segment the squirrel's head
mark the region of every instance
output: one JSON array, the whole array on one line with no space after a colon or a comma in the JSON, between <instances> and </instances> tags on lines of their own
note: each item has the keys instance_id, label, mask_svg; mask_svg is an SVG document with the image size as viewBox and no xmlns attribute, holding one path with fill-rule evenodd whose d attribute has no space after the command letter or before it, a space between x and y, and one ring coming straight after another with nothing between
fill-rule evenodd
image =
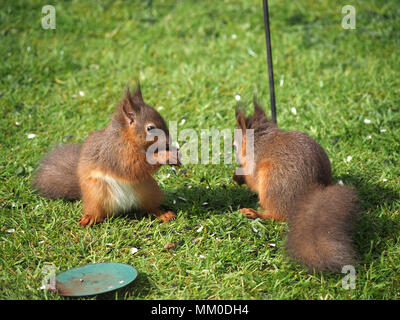
<instances>
[{"instance_id":1,"label":"squirrel's head","mask_svg":"<svg viewBox=\"0 0 400 320\"><path fill-rule=\"evenodd\" d=\"M242 134L234 134L234 140L233 147L235 151L236 158L242 167L250 166L254 161L254 153L257 152L257 140L272 129L277 128L276 124L268 119L264 111L257 102L256 97L254 97L254 113L250 116L246 117L243 108L237 108L235 113L237 126L241 133ZM252 141L247 141L248 137L252 137ZM248 144L252 142L252 145Z\"/></svg>"},{"instance_id":2,"label":"squirrel's head","mask_svg":"<svg viewBox=\"0 0 400 320\"><path fill-rule=\"evenodd\" d=\"M162 137L166 140L158 142L164 143L168 149L169 143L169 133L167 125L162 117L155 109L144 102L139 83L133 93L127 88L125 95L121 102L117 107L117 110L114 116L124 134L124 136L142 150L146 150L149 146Z\"/></svg>"},{"instance_id":3,"label":"squirrel's head","mask_svg":"<svg viewBox=\"0 0 400 320\"><path fill-rule=\"evenodd\" d=\"M246 118L244 110L240 107L236 108L235 116L236 116L237 129L241 130L242 135L235 135L233 145L237 158L241 164L243 164L246 151L246 133L248 129L257 130L260 125L265 124L269 124L271 123L268 119L264 111L259 105L255 97L253 102L254 106L254 114Z\"/></svg>"}]
</instances>

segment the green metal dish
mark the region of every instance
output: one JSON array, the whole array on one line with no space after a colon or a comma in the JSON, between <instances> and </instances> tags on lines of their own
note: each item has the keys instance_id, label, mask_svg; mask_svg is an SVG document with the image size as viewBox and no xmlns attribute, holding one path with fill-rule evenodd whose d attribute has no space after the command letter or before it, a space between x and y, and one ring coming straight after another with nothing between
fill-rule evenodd
<instances>
[{"instance_id":1,"label":"green metal dish","mask_svg":"<svg viewBox=\"0 0 400 320\"><path fill-rule=\"evenodd\" d=\"M86 296L99 294L115 290L124 287L133 281L137 276L137 270L130 265L119 263L96 263L74 268L61 273L56 276L56 285L57 293L63 296Z\"/></svg>"}]
</instances>

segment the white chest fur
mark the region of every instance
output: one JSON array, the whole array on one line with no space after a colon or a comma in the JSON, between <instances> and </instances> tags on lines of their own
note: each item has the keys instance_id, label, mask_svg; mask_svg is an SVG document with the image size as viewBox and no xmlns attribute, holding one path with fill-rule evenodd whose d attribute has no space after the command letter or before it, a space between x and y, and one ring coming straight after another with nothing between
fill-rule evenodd
<instances>
[{"instance_id":1,"label":"white chest fur","mask_svg":"<svg viewBox=\"0 0 400 320\"><path fill-rule=\"evenodd\" d=\"M110 193L111 193L113 200L114 211L118 212L122 212L127 211L133 208L139 208L139 200L132 184L119 180L105 174L102 178L108 185Z\"/></svg>"}]
</instances>

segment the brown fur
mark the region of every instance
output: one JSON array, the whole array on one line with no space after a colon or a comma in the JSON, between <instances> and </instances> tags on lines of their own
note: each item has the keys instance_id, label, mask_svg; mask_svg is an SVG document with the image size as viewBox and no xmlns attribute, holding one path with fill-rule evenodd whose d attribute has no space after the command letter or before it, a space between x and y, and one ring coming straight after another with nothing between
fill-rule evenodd
<instances>
[{"instance_id":1,"label":"brown fur","mask_svg":"<svg viewBox=\"0 0 400 320\"><path fill-rule=\"evenodd\" d=\"M62 197L72 200L80 199L81 194L79 182L76 176L76 172L81 146L73 144L54 147L41 161L33 182L33 187L38 190L41 195L56 199Z\"/></svg>"},{"instance_id":2,"label":"brown fur","mask_svg":"<svg viewBox=\"0 0 400 320\"><path fill-rule=\"evenodd\" d=\"M351 242L350 232L358 212L357 197L354 191L349 188L336 185L330 186L332 178L330 162L322 147L312 138L301 132L286 132L279 129L276 124L268 120L264 112L255 100L254 105L254 114L246 118L243 111L237 110L236 115L238 128L242 130L244 140L246 130L250 129L254 130L254 160L245 156L246 141L242 141L242 150L236 153L239 161L247 173L243 176L234 175L234 180L240 184L245 183L254 191L258 193L260 205L265 212L259 212L252 209L245 208L240 211L249 218L270 218L280 221L289 220L289 229L287 245L290 255L311 269L322 271L330 270L338 272L343 265L355 263L355 255ZM245 169L253 166L253 171Z\"/></svg>"},{"instance_id":3,"label":"brown fur","mask_svg":"<svg viewBox=\"0 0 400 320\"><path fill-rule=\"evenodd\" d=\"M178 151L169 147L169 133L166 123L157 111L144 103L139 86L132 95L128 89L122 101L117 107L111 121L106 128L94 132L87 137L81 146L73 145L55 148L50 154L43 159L33 184L40 194L54 198L82 199L84 213L79 223L83 225L90 225L96 222L100 222L121 210L118 205L113 185L125 185L134 190L132 196L138 208L154 215L166 222L176 216L169 211L164 214L159 208L162 202L162 192L152 176L163 163L179 164ZM146 150L155 141L146 141L149 125L164 132L166 140L161 142L165 142L166 150L160 150L152 157L159 161L152 165L146 158Z\"/></svg>"},{"instance_id":4,"label":"brown fur","mask_svg":"<svg viewBox=\"0 0 400 320\"><path fill-rule=\"evenodd\" d=\"M326 187L319 185L313 185L306 191L302 200L298 202L289 217L289 231L287 242L287 247L292 257L301 262L309 268L318 270L329 271L340 271L344 265L354 265L356 261L351 236L352 228L358 215L357 195L353 190L345 186L333 185Z\"/></svg>"}]
</instances>

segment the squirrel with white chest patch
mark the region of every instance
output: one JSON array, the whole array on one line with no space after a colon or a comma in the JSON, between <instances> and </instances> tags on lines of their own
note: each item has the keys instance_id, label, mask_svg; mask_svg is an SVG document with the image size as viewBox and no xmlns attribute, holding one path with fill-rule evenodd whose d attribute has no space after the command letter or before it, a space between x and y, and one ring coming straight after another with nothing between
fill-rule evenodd
<instances>
[{"instance_id":1,"label":"squirrel with white chest patch","mask_svg":"<svg viewBox=\"0 0 400 320\"><path fill-rule=\"evenodd\" d=\"M164 194L152 176L162 164L179 165L179 154L177 150L169 146L169 132L165 121L157 111L143 101L141 90L139 85L132 95L128 89L122 101L117 107L109 124L103 129L94 132L87 137L82 145L72 144L54 147L42 160L32 185L37 189L40 194L54 199L61 198L73 200L82 199L84 213L78 223L84 226L102 222L107 218L115 214L136 209L152 214L165 222L175 218L175 214L170 211L166 212L160 209ZM154 139L149 139L154 131L162 130L165 135L157 135L157 142L166 147L158 149L151 155L145 154L149 147L154 143Z\"/></svg>"}]
</instances>

